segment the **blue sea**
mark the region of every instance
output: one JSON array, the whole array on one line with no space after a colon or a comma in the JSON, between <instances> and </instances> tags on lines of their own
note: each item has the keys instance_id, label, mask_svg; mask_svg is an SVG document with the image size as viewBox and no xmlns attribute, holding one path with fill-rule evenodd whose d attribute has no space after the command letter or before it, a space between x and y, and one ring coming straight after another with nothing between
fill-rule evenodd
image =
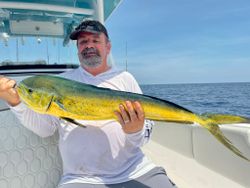
<instances>
[{"instance_id":1,"label":"blue sea","mask_svg":"<svg viewBox=\"0 0 250 188\"><path fill-rule=\"evenodd\" d=\"M170 101L182 106L194 112L199 114L204 113L224 113L229 114L240 115L250 117L250 83L207 83L203 84L167 84L145 85L141 85L144 94L156 97Z\"/></svg>"}]
</instances>

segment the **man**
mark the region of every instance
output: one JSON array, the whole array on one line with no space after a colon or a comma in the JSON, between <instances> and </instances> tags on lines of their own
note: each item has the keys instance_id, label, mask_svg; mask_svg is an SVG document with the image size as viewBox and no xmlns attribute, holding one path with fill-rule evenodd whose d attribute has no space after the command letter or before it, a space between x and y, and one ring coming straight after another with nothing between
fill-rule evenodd
<instances>
[{"instance_id":1,"label":"man","mask_svg":"<svg viewBox=\"0 0 250 188\"><path fill-rule=\"evenodd\" d=\"M155 166L142 152L140 148L149 138L151 131L150 122L145 120L143 109L139 102L133 101L125 101L125 105L121 104L114 113L118 116L119 123L114 120L92 121L78 121L83 124L88 128L81 128L76 125L49 115L39 114L29 109L21 102L17 92L14 88L15 81L1 76L0 81L0 98L4 99L10 105L11 109L25 126L43 138L52 135L58 129L60 137L59 147L63 162L63 175L59 184L59 188L85 188L92 187L101 188L108 187L112 188L125 187L134 187L138 188L155 187L173 187L163 168ZM78 55L81 66L77 69L63 73L61 76L78 81L102 87L125 91L141 93L139 86L131 74L118 70L107 63L107 57L111 48L111 44L106 29L100 22L88 20L81 23L69 37L73 40L77 40Z\"/></svg>"}]
</instances>

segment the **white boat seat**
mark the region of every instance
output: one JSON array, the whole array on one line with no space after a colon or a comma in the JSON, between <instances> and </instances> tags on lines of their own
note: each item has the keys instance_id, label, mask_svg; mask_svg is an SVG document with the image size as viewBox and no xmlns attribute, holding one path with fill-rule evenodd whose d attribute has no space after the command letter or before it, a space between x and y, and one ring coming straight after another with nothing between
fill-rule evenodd
<instances>
[{"instance_id":1,"label":"white boat seat","mask_svg":"<svg viewBox=\"0 0 250 188\"><path fill-rule=\"evenodd\" d=\"M249 176L250 172L250 162L247 161L239 157L233 153L216 140L207 130L197 125L187 125L171 123L156 123L153 129L152 141L143 148L147 155L153 159L156 163L165 167L169 175L178 186L178 187L191 188L211 188L218 187L237 188L250 187L250 180ZM250 158L250 124L236 124L232 125L220 125L222 131L246 157Z\"/></svg>"},{"instance_id":2,"label":"white boat seat","mask_svg":"<svg viewBox=\"0 0 250 188\"><path fill-rule=\"evenodd\" d=\"M32 188L55 188L57 185L62 172L62 165L60 156L58 148L58 134L47 138L41 138L30 131L23 126L19 122L12 112L8 111L0 112L0 188L8 188L12 187L17 188L21 188L25 187Z\"/></svg>"}]
</instances>

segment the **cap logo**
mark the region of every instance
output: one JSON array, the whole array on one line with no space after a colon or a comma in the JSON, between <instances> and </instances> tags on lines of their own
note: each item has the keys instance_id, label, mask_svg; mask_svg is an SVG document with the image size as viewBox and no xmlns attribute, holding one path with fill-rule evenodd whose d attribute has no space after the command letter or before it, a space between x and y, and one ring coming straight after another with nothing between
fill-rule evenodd
<instances>
[{"instance_id":1,"label":"cap logo","mask_svg":"<svg viewBox=\"0 0 250 188\"><path fill-rule=\"evenodd\" d=\"M88 25L86 28L86 30L91 30L95 31L95 28L92 26Z\"/></svg>"}]
</instances>

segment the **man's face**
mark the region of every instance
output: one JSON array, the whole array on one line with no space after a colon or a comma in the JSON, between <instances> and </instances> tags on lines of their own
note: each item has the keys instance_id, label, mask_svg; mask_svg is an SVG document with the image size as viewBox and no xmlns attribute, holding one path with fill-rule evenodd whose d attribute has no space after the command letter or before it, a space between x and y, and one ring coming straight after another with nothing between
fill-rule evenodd
<instances>
[{"instance_id":1,"label":"man's face","mask_svg":"<svg viewBox=\"0 0 250 188\"><path fill-rule=\"evenodd\" d=\"M77 40L78 54L79 60L82 66L89 68L94 68L98 67L103 64L106 63L108 54L109 54L111 46L105 35L103 33L97 34L84 32L80 34Z\"/></svg>"}]
</instances>

